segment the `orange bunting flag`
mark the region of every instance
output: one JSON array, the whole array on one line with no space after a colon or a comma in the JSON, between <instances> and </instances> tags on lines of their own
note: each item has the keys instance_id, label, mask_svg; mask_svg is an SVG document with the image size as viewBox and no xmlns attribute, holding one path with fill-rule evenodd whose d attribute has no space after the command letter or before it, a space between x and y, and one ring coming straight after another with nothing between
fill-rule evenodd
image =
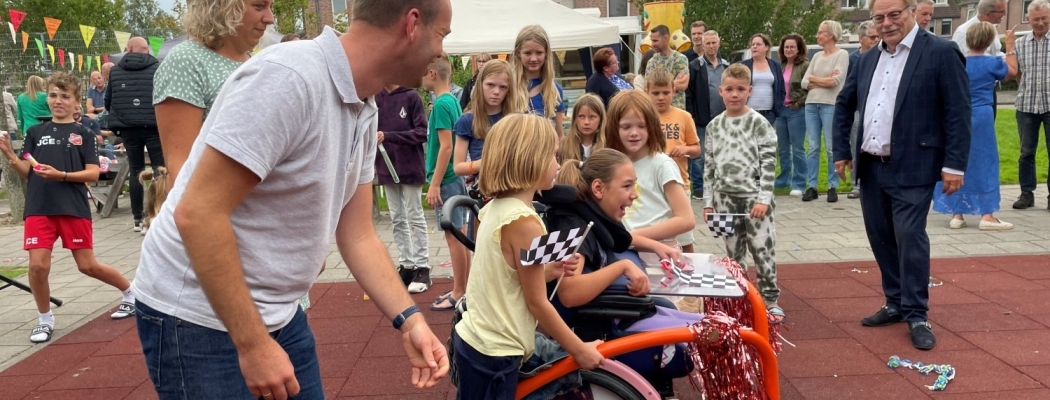
<instances>
[{"instance_id":1,"label":"orange bunting flag","mask_svg":"<svg viewBox=\"0 0 1050 400\"><path fill-rule=\"evenodd\" d=\"M55 34L60 26L62 21L54 18L45 17L43 18L45 25L46 29L49 36L49 40L53 40Z\"/></svg>"},{"instance_id":2,"label":"orange bunting flag","mask_svg":"<svg viewBox=\"0 0 1050 400\"><path fill-rule=\"evenodd\" d=\"M79 67L78 71L83 71L83 55L77 55L77 64Z\"/></svg>"},{"instance_id":3,"label":"orange bunting flag","mask_svg":"<svg viewBox=\"0 0 1050 400\"><path fill-rule=\"evenodd\" d=\"M10 9L9 11L10 21L13 25L15 30L18 30L20 25L24 19L27 13L18 10Z\"/></svg>"},{"instance_id":4,"label":"orange bunting flag","mask_svg":"<svg viewBox=\"0 0 1050 400\"><path fill-rule=\"evenodd\" d=\"M96 27L83 25L81 23L80 28L86 47L90 47L90 43L96 31Z\"/></svg>"},{"instance_id":5,"label":"orange bunting flag","mask_svg":"<svg viewBox=\"0 0 1050 400\"><path fill-rule=\"evenodd\" d=\"M27 32L22 31L23 47L23 51L24 53L27 49L29 36Z\"/></svg>"}]
</instances>

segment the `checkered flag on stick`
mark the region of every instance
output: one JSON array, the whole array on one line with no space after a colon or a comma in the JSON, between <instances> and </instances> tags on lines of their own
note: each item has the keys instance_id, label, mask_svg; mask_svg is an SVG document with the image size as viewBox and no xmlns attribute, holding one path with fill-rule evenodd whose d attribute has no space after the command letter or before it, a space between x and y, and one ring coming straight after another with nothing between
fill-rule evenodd
<instances>
[{"instance_id":1,"label":"checkered flag on stick","mask_svg":"<svg viewBox=\"0 0 1050 400\"><path fill-rule=\"evenodd\" d=\"M591 221L585 228L574 228L568 231L557 231L535 238L528 250L520 250L520 258L523 266L527 266L540 264L540 265L556 261L562 261L572 254L576 253L593 224Z\"/></svg>"},{"instance_id":2,"label":"checkered flag on stick","mask_svg":"<svg viewBox=\"0 0 1050 400\"><path fill-rule=\"evenodd\" d=\"M739 216L747 217L747 214L710 213L707 216L707 224L714 237L732 236L735 234L734 225L734 217Z\"/></svg>"}]
</instances>

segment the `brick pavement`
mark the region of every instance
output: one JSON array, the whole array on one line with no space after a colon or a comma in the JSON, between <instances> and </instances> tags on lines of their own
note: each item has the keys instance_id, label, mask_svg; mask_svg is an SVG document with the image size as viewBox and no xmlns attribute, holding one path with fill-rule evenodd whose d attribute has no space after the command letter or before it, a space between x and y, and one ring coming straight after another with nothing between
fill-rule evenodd
<instances>
[{"instance_id":1,"label":"brick pavement","mask_svg":"<svg viewBox=\"0 0 1050 400\"><path fill-rule=\"evenodd\" d=\"M871 260L872 256L863 229L858 201L848 199L843 195L838 203L826 203L823 196L818 201L803 203L798 197L777 196L778 261L782 264ZM932 214L929 220L929 231L933 258L948 258L987 255L1050 254L1050 213L1045 208L1047 195L1042 186L1036 191L1037 208L1021 211L1011 210L1010 205L1020 192L1018 186L1004 186L1002 190L1003 210L996 215L1016 225L1013 231L986 233L973 227L951 231L947 226L948 216ZM55 309L57 323L56 340L115 306L119 301L118 292L78 273L68 250L54 252L51 280L53 295L66 301L65 305ZM30 295L12 288L0 291L0 371L46 346L31 346L27 338L28 332L36 323L36 311ZM129 278L133 278L138 261L142 236L131 231L132 222L126 196L112 217L95 221L96 251L100 260L116 267ZM21 248L22 226L0 227L0 265L26 265L26 253ZM435 276L449 276L450 268L440 265L449 259L442 233L435 231L432 214L428 213L428 223L431 227L430 254ZM319 282L343 282L353 279L333 244L328 257L328 268L319 278ZM697 216L697 252L725 254L720 240L712 238ZM394 245L388 216L382 215L377 222L377 229L395 260L398 253ZM694 201L694 208L699 212L699 204Z\"/></svg>"}]
</instances>

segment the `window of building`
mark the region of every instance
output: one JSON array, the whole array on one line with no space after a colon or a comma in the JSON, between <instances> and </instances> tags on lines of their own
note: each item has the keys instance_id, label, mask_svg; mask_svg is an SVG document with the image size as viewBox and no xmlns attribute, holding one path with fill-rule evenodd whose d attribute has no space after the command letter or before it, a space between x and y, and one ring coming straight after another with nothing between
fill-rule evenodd
<instances>
[{"instance_id":1,"label":"window of building","mask_svg":"<svg viewBox=\"0 0 1050 400\"><path fill-rule=\"evenodd\" d=\"M846 9L858 9L863 7L863 3L865 3L865 0L840 0L841 8Z\"/></svg>"},{"instance_id":2,"label":"window of building","mask_svg":"<svg viewBox=\"0 0 1050 400\"><path fill-rule=\"evenodd\" d=\"M952 20L949 18L945 18L941 20L941 30L940 35L944 36L948 36L952 35Z\"/></svg>"},{"instance_id":3,"label":"window of building","mask_svg":"<svg viewBox=\"0 0 1050 400\"><path fill-rule=\"evenodd\" d=\"M976 15L976 5L972 4L968 6L967 5L967 10L966 19L968 20L974 18Z\"/></svg>"},{"instance_id":4,"label":"window of building","mask_svg":"<svg viewBox=\"0 0 1050 400\"><path fill-rule=\"evenodd\" d=\"M1027 24L1028 22L1028 9L1031 2L1032 4L1032 0L1027 0L1023 2L1022 17L1021 23Z\"/></svg>"},{"instance_id":5,"label":"window of building","mask_svg":"<svg viewBox=\"0 0 1050 400\"><path fill-rule=\"evenodd\" d=\"M607 11L608 17L619 17L628 16L629 10L629 0L608 0L607 5Z\"/></svg>"},{"instance_id":6,"label":"window of building","mask_svg":"<svg viewBox=\"0 0 1050 400\"><path fill-rule=\"evenodd\" d=\"M948 0L935 0L935 5L940 6L944 6L948 5Z\"/></svg>"}]
</instances>

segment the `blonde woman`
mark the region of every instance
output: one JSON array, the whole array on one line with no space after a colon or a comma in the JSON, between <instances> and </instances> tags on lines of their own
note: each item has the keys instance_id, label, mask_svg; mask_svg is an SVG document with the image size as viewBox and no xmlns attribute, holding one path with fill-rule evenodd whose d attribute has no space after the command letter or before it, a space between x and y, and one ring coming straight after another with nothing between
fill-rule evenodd
<instances>
[{"instance_id":1,"label":"blonde woman","mask_svg":"<svg viewBox=\"0 0 1050 400\"><path fill-rule=\"evenodd\" d=\"M555 74L549 39L545 30L540 25L529 25L522 29L516 38L514 51L512 55L512 64L515 70L517 87L529 88L527 92L523 90L519 95L527 106L529 112L540 115L552 120L559 138L563 136L563 123L565 112L567 108L562 86L555 82Z\"/></svg>"},{"instance_id":2,"label":"blonde woman","mask_svg":"<svg viewBox=\"0 0 1050 400\"><path fill-rule=\"evenodd\" d=\"M157 123L169 175L169 181L173 186L209 111L222 86L233 71L250 58L250 53L258 44L267 26L275 23L271 8L272 0L199 0L187 2L187 10L182 22L190 39L174 47L156 72L153 100L155 106ZM260 110L260 112L278 112L281 110Z\"/></svg>"},{"instance_id":3,"label":"blonde woman","mask_svg":"<svg viewBox=\"0 0 1050 400\"><path fill-rule=\"evenodd\" d=\"M20 128L20 132L24 135L29 128L40 123L39 117L51 115L51 113L47 103L46 88L45 80L41 77L33 75L28 78L26 86L25 92L19 95L16 101L17 105L17 118Z\"/></svg>"},{"instance_id":4,"label":"blonde woman","mask_svg":"<svg viewBox=\"0 0 1050 400\"><path fill-rule=\"evenodd\" d=\"M812 201L818 198L817 188L820 159L821 139L822 133L828 160L833 159L832 128L836 98L844 85L848 70L849 60L848 52L838 48L836 44L842 36L843 32L840 22L828 20L821 24L816 35L817 42L824 50L814 56L801 82L802 87L808 90L805 104L805 111L807 131L806 138L808 143L807 158L807 172L808 188L803 195L802 201ZM838 201L837 190L839 177L830 165L827 169L827 202L832 203Z\"/></svg>"}]
</instances>

